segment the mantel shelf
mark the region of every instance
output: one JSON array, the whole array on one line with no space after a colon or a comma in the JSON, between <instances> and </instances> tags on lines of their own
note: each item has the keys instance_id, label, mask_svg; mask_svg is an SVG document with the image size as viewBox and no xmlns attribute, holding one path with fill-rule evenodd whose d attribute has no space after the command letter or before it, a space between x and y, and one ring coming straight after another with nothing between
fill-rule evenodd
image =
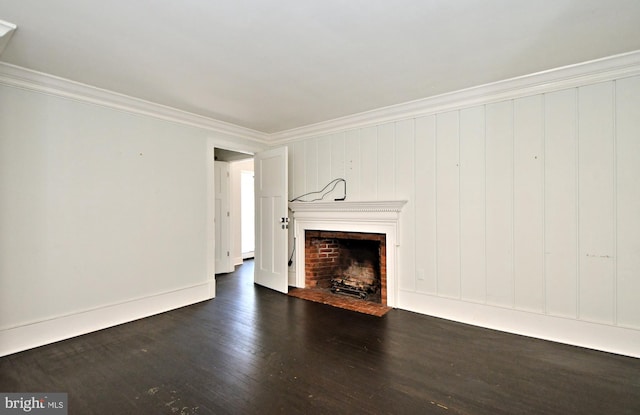
<instances>
[{"instance_id":1,"label":"mantel shelf","mask_svg":"<svg viewBox=\"0 0 640 415\"><path fill-rule=\"evenodd\" d=\"M394 201L339 201L317 202L289 202L289 209L293 212L399 212L407 202L406 200L396 200Z\"/></svg>"}]
</instances>

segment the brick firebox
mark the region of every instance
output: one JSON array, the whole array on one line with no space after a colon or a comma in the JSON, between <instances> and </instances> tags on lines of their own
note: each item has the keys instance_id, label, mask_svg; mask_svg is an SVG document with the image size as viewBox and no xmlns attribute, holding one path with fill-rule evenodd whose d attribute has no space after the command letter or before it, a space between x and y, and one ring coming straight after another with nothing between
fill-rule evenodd
<instances>
[{"instance_id":1,"label":"brick firebox","mask_svg":"<svg viewBox=\"0 0 640 415\"><path fill-rule=\"evenodd\" d=\"M385 234L315 230L306 230L305 235L305 288L322 289L328 290L336 280L369 293L366 300L386 305L387 301L386 266L386 239Z\"/></svg>"}]
</instances>

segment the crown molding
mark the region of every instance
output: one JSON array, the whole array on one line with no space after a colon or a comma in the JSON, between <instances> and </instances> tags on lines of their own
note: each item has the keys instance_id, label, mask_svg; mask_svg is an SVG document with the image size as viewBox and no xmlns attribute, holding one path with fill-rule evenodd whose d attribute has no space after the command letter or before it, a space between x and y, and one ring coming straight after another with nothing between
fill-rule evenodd
<instances>
[{"instance_id":1,"label":"crown molding","mask_svg":"<svg viewBox=\"0 0 640 415\"><path fill-rule=\"evenodd\" d=\"M553 69L444 94L390 106L276 133L270 134L268 139L272 145L285 143L346 130L365 127L448 111L544 93L633 76L640 74L640 51L631 52Z\"/></svg>"},{"instance_id":2,"label":"crown molding","mask_svg":"<svg viewBox=\"0 0 640 415\"><path fill-rule=\"evenodd\" d=\"M267 141L267 134L254 130L184 111L174 108L107 90L10 64L0 61L0 84L88 103L136 114L148 116L163 120L199 128L218 133L228 137L246 139L264 145Z\"/></svg>"},{"instance_id":3,"label":"crown molding","mask_svg":"<svg viewBox=\"0 0 640 415\"><path fill-rule=\"evenodd\" d=\"M265 146L281 145L306 138L428 115L517 98L633 76L640 75L640 54L639 50L505 80L377 109L284 131L269 134L114 92L6 63L0 61L0 84L11 86L142 115L203 129L221 134L231 141L239 138Z\"/></svg>"}]
</instances>

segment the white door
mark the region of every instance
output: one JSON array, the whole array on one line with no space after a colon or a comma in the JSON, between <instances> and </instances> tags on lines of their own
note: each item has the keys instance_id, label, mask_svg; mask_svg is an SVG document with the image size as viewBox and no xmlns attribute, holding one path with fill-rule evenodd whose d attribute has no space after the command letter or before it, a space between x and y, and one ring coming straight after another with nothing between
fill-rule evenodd
<instances>
[{"instance_id":1,"label":"white door","mask_svg":"<svg viewBox=\"0 0 640 415\"><path fill-rule=\"evenodd\" d=\"M215 161L214 165L215 195L215 274L232 272L234 269L230 255L230 189L229 162Z\"/></svg>"},{"instance_id":2,"label":"white door","mask_svg":"<svg viewBox=\"0 0 640 415\"><path fill-rule=\"evenodd\" d=\"M282 147L256 154L254 159L255 179L255 213L256 217L255 224L256 233L255 248L254 279L255 283L284 293L288 291L287 249L288 227L288 176L287 147Z\"/></svg>"}]
</instances>

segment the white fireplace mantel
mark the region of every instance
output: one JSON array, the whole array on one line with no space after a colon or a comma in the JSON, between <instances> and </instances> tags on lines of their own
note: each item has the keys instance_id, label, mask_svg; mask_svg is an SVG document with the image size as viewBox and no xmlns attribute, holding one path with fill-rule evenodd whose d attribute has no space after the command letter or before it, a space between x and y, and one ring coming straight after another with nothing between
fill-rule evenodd
<instances>
[{"instance_id":1,"label":"white fireplace mantel","mask_svg":"<svg viewBox=\"0 0 640 415\"><path fill-rule=\"evenodd\" d=\"M397 303L397 278L398 272L397 257L400 213L407 200L398 201L344 201L322 202L289 202L289 208L293 213L296 272L296 287L305 288L305 231L310 230L326 230L333 231L375 233L384 234L386 238L387 290L387 305L394 308Z\"/></svg>"}]
</instances>

